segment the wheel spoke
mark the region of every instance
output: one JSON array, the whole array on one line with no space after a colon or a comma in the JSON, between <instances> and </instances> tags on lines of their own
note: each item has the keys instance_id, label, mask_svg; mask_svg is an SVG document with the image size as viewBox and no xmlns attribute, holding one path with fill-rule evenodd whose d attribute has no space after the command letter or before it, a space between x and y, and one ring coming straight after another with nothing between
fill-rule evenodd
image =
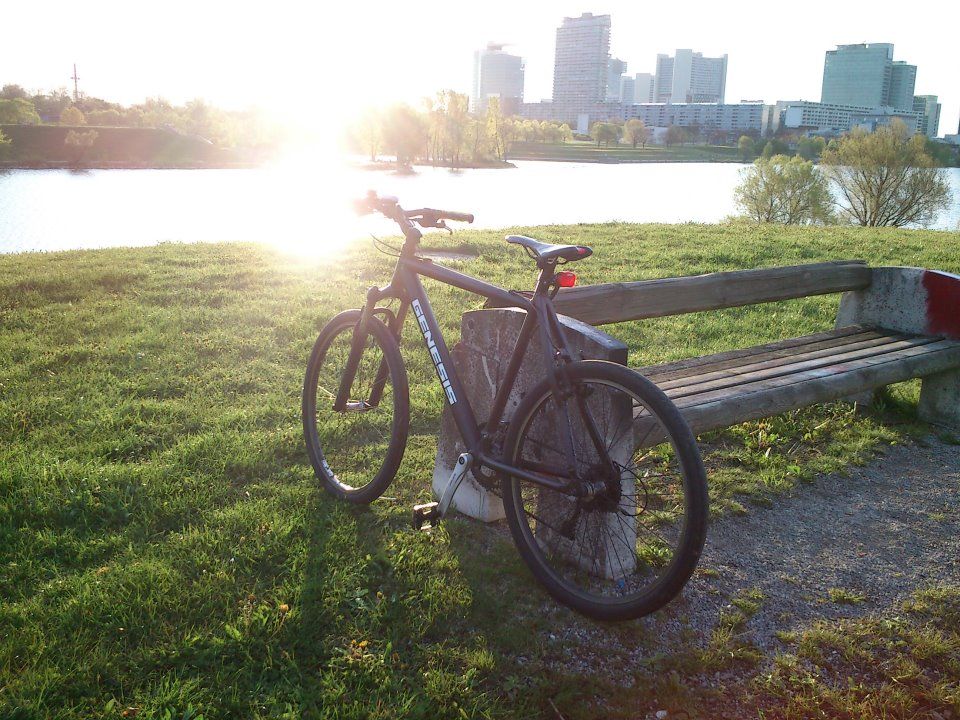
<instances>
[{"instance_id":1,"label":"wheel spoke","mask_svg":"<svg viewBox=\"0 0 960 720\"><path fill-rule=\"evenodd\" d=\"M687 431L675 410L672 426L661 419L662 410L653 411L642 390L630 390L632 383L608 381L600 370L597 377L575 379L575 393L583 399L582 406L591 416L596 435L592 435L580 407L567 403L565 412L559 412L548 388L513 418L518 425L509 448L515 463L545 466L566 466L563 435L571 439L574 466L582 492L575 497L512 477L507 481L513 490L504 495L508 512L518 512L519 526L510 525L518 541L531 551L526 560L544 569L539 575L559 598L600 617L610 612L610 602L627 603L647 612L644 605L669 574L692 572L692 564L680 571L675 569L679 556L690 556L692 523L685 515L687 504L684 498L695 481L702 483L702 473L692 479L684 474L687 467L701 467L698 456L689 456L682 464L678 446L690 452L690 442L678 445L677 430ZM644 437L633 438L634 413L638 407L644 410ZM643 447L651 437L662 438L657 446ZM701 510L695 521L702 524L706 518Z\"/></svg>"}]
</instances>

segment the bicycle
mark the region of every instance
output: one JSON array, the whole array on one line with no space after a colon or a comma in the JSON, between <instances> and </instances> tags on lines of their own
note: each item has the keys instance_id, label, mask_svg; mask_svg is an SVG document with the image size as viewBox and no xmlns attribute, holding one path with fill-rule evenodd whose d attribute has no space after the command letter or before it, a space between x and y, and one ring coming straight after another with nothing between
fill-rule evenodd
<instances>
[{"instance_id":1,"label":"bicycle","mask_svg":"<svg viewBox=\"0 0 960 720\"><path fill-rule=\"evenodd\" d=\"M697 565L705 539L708 504L705 473L695 438L677 408L655 384L625 366L598 360L575 360L552 302L561 285L569 286L572 274L556 267L591 256L592 250L586 246L548 244L523 236L507 236L507 242L520 245L535 262L539 273L533 293L506 290L416 255L424 228L448 228L445 221L473 222L471 214L430 209L403 210L396 199L371 193L356 205L359 213L378 212L397 223L405 238L389 285L369 288L364 307L339 313L322 329L312 350L303 385L303 427L308 453L317 477L331 494L354 503L368 504L380 496L393 480L404 454L409 425L408 379L399 346L403 324L411 308L465 447L439 501L414 507L414 527L435 526L447 513L454 495L468 471L486 490L499 491L515 546L538 581L559 601L588 616L606 621L635 618L657 611L677 595ZM502 382L495 395L489 417L478 422L420 280L421 276L527 311ZM535 332L548 359L546 377L525 394L510 418L504 417L507 400ZM385 300L399 300L397 312L379 304Z\"/></svg>"}]
</instances>

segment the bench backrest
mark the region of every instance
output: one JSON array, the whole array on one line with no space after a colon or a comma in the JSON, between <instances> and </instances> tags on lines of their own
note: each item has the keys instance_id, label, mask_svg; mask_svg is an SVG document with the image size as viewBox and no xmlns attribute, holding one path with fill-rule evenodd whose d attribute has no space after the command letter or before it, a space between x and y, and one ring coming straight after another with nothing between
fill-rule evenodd
<instances>
[{"instance_id":1,"label":"bench backrest","mask_svg":"<svg viewBox=\"0 0 960 720\"><path fill-rule=\"evenodd\" d=\"M872 269L859 259L802 265L713 273L703 275L584 286L561 290L555 301L557 311L592 325L597 325L763 303L817 295L864 289L871 285Z\"/></svg>"}]
</instances>

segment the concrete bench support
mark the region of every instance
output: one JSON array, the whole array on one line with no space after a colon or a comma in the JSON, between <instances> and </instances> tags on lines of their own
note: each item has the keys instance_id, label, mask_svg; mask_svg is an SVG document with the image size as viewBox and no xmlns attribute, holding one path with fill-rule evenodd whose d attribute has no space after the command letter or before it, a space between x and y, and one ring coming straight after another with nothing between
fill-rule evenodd
<instances>
[{"instance_id":1,"label":"concrete bench support","mask_svg":"<svg viewBox=\"0 0 960 720\"><path fill-rule=\"evenodd\" d=\"M501 384L526 313L516 309L487 309L464 313L461 322L461 340L451 349L455 364L479 422L487 417L497 389ZM580 359L600 359L626 365L627 349L624 343L589 325L571 318L560 316L569 342ZM457 458L465 449L448 407L444 406L432 485L434 493L438 498L445 487ZM488 522L504 518L501 500L482 488L469 474L464 480L454 499L453 507L467 516ZM531 341L504 414L508 419L525 392L541 381L546 376L539 336Z\"/></svg>"},{"instance_id":2,"label":"concrete bench support","mask_svg":"<svg viewBox=\"0 0 960 720\"><path fill-rule=\"evenodd\" d=\"M843 293L837 319L837 327L860 324L918 335L939 336L947 339L960 340L960 276L938 271L905 267L881 267L872 269L872 281L867 288ZM960 429L960 370L951 370L923 377L919 409L920 418L931 423Z\"/></svg>"}]
</instances>

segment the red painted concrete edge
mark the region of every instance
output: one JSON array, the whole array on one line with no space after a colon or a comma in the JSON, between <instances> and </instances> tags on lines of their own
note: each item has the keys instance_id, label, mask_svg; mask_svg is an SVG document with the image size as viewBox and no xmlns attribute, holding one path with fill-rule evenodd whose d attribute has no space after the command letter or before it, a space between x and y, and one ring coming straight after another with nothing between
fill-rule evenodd
<instances>
[{"instance_id":1,"label":"red painted concrete edge","mask_svg":"<svg viewBox=\"0 0 960 720\"><path fill-rule=\"evenodd\" d=\"M951 339L960 339L960 277L952 274L929 270L925 270L923 274L922 283L927 292L927 329L929 334L936 335L942 335Z\"/></svg>"}]
</instances>

